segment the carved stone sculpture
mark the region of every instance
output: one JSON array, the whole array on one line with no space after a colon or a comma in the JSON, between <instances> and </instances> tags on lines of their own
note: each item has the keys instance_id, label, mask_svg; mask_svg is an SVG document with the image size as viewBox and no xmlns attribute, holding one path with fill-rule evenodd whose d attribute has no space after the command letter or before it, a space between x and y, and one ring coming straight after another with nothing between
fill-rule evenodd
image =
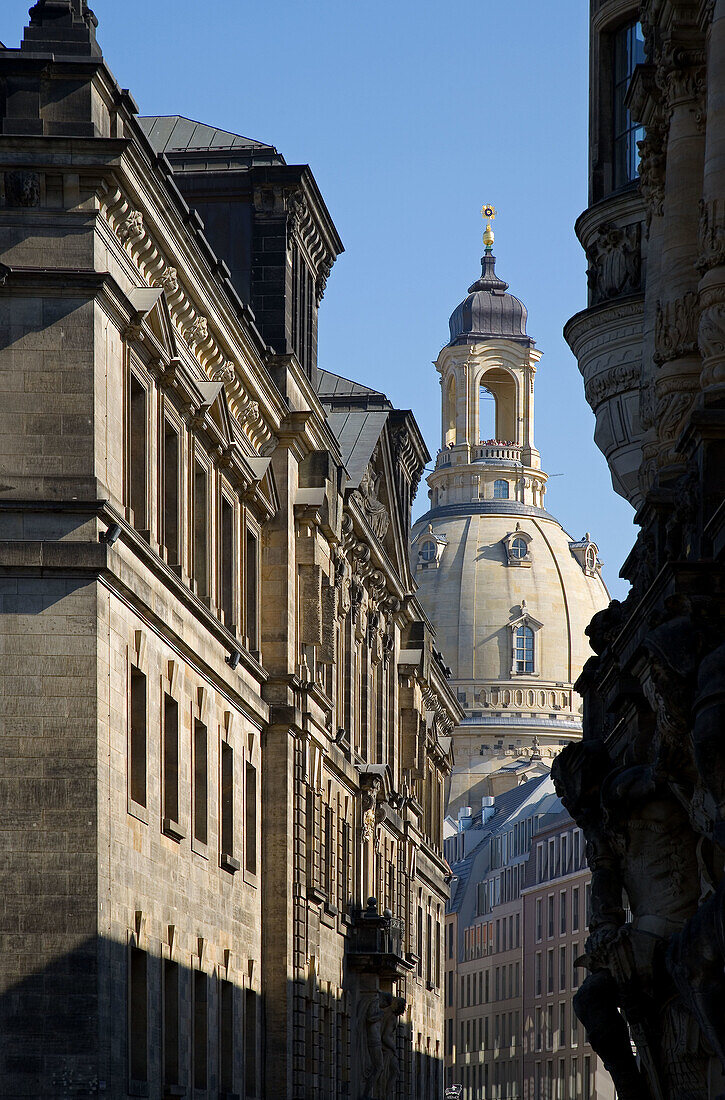
<instances>
[{"instance_id":1,"label":"carved stone sculpture","mask_svg":"<svg viewBox=\"0 0 725 1100\"><path fill-rule=\"evenodd\" d=\"M384 538L389 526L390 518L387 508L378 497L378 488L381 478L381 474L376 474L373 463L369 462L361 479L360 486L353 495L359 503L378 540Z\"/></svg>"},{"instance_id":2,"label":"carved stone sculpture","mask_svg":"<svg viewBox=\"0 0 725 1100\"><path fill-rule=\"evenodd\" d=\"M604 222L599 228L597 238L587 253L589 267L587 272L591 296L591 305L626 294L634 292L640 288L641 254L641 227L638 222L622 227Z\"/></svg>"}]
</instances>

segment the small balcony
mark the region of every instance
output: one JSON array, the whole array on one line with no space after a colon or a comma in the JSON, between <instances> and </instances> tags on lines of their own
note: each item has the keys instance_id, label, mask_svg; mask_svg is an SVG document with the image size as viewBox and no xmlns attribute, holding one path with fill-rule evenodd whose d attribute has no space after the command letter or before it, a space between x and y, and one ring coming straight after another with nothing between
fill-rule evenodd
<instances>
[{"instance_id":1,"label":"small balcony","mask_svg":"<svg viewBox=\"0 0 725 1100\"><path fill-rule=\"evenodd\" d=\"M472 446L471 451L472 461L501 460L520 463L522 447L511 442L491 441Z\"/></svg>"},{"instance_id":2,"label":"small balcony","mask_svg":"<svg viewBox=\"0 0 725 1100\"><path fill-rule=\"evenodd\" d=\"M370 898L364 911L353 916L348 943L348 963L350 968L359 972L372 973L382 977L395 979L403 977L414 965L404 957L404 942L405 924L403 920L392 916L388 909L379 914L376 899Z\"/></svg>"}]
</instances>

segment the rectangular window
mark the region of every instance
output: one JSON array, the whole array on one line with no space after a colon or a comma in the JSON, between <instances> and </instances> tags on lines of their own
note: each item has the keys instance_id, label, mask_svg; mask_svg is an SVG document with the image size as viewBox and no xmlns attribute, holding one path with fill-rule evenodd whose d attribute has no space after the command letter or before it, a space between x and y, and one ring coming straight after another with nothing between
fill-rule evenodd
<instances>
[{"instance_id":1,"label":"rectangular window","mask_svg":"<svg viewBox=\"0 0 725 1100\"><path fill-rule=\"evenodd\" d=\"M248 873L256 874L257 868L257 769L247 760L245 768L245 868Z\"/></svg>"},{"instance_id":2,"label":"rectangular window","mask_svg":"<svg viewBox=\"0 0 725 1100\"><path fill-rule=\"evenodd\" d=\"M541 952L536 952L535 959L535 995L539 997L542 993L542 956Z\"/></svg>"},{"instance_id":3,"label":"rectangular window","mask_svg":"<svg viewBox=\"0 0 725 1100\"><path fill-rule=\"evenodd\" d=\"M591 920L591 886L588 882L585 886L585 923L587 927L590 924Z\"/></svg>"},{"instance_id":4,"label":"rectangular window","mask_svg":"<svg viewBox=\"0 0 725 1100\"><path fill-rule=\"evenodd\" d=\"M541 942L543 935L543 904L542 899L537 898L535 904L536 941Z\"/></svg>"},{"instance_id":5,"label":"rectangular window","mask_svg":"<svg viewBox=\"0 0 725 1100\"><path fill-rule=\"evenodd\" d=\"M537 1007L535 1011L535 1044L536 1050L542 1050L542 1034L543 1018L542 1009Z\"/></svg>"},{"instance_id":6,"label":"rectangular window","mask_svg":"<svg viewBox=\"0 0 725 1100\"><path fill-rule=\"evenodd\" d=\"M129 783L131 800L145 808L147 797L147 697L146 676L137 668L132 666L130 681L130 720L131 724L130 739Z\"/></svg>"},{"instance_id":7,"label":"rectangular window","mask_svg":"<svg viewBox=\"0 0 725 1100\"><path fill-rule=\"evenodd\" d=\"M549 894L547 901L547 920L548 938L552 938L554 935L554 929L555 925L554 918L554 896Z\"/></svg>"},{"instance_id":8,"label":"rectangular window","mask_svg":"<svg viewBox=\"0 0 725 1100\"><path fill-rule=\"evenodd\" d=\"M200 721L194 718L193 729L193 833L195 840L206 845L208 841L208 744L207 727Z\"/></svg>"},{"instance_id":9,"label":"rectangular window","mask_svg":"<svg viewBox=\"0 0 725 1100\"><path fill-rule=\"evenodd\" d=\"M230 869L236 869L238 865L230 862L234 857L234 752L232 746L225 742L221 742L221 853L223 865Z\"/></svg>"},{"instance_id":10,"label":"rectangular window","mask_svg":"<svg viewBox=\"0 0 725 1100\"><path fill-rule=\"evenodd\" d=\"M256 993L248 988L245 992L245 1096L248 1100L257 1096L257 1002Z\"/></svg>"},{"instance_id":11,"label":"rectangular window","mask_svg":"<svg viewBox=\"0 0 725 1100\"><path fill-rule=\"evenodd\" d=\"M328 904L334 902L334 843L333 814L332 807L326 805L324 809L324 862L323 871L324 875L323 886L328 900Z\"/></svg>"},{"instance_id":12,"label":"rectangular window","mask_svg":"<svg viewBox=\"0 0 725 1100\"><path fill-rule=\"evenodd\" d=\"M178 825L179 821L179 741L178 718L179 709L177 701L167 693L164 693L163 714L163 813L165 830L171 825Z\"/></svg>"},{"instance_id":13,"label":"rectangular window","mask_svg":"<svg viewBox=\"0 0 725 1100\"><path fill-rule=\"evenodd\" d=\"M572 888L572 932L577 932L579 929L579 922L580 916L579 912L580 908L580 903L579 899L580 895L579 886Z\"/></svg>"},{"instance_id":14,"label":"rectangular window","mask_svg":"<svg viewBox=\"0 0 725 1100\"><path fill-rule=\"evenodd\" d=\"M196 969L193 973L192 993L193 1001L192 1011L193 1029L193 1083L195 1089L207 1090L208 1066L208 980L206 973Z\"/></svg>"},{"instance_id":15,"label":"rectangular window","mask_svg":"<svg viewBox=\"0 0 725 1100\"><path fill-rule=\"evenodd\" d=\"M351 834L349 822L343 821L341 829L341 868L340 881L341 885L340 898L340 908L343 913L345 911L350 899L350 856Z\"/></svg>"},{"instance_id":16,"label":"rectangular window","mask_svg":"<svg viewBox=\"0 0 725 1100\"><path fill-rule=\"evenodd\" d=\"M435 984L436 988L440 988L441 980L441 928L440 921L436 919L435 928Z\"/></svg>"},{"instance_id":17,"label":"rectangular window","mask_svg":"<svg viewBox=\"0 0 725 1100\"><path fill-rule=\"evenodd\" d=\"M418 904L417 911L417 952L418 956L417 971L418 976L422 978L423 968L423 908ZM463 978L461 978L461 998L463 1001Z\"/></svg>"},{"instance_id":18,"label":"rectangular window","mask_svg":"<svg viewBox=\"0 0 725 1100\"><path fill-rule=\"evenodd\" d=\"M219 574L220 585L219 604L225 626L229 629L233 629L235 625L234 602L233 566L234 560L234 508L226 498L222 496L220 515L220 551Z\"/></svg>"},{"instance_id":19,"label":"rectangular window","mask_svg":"<svg viewBox=\"0 0 725 1100\"><path fill-rule=\"evenodd\" d=\"M567 894L565 890L560 893L560 934L562 935L566 934L567 928Z\"/></svg>"},{"instance_id":20,"label":"rectangular window","mask_svg":"<svg viewBox=\"0 0 725 1100\"><path fill-rule=\"evenodd\" d=\"M589 1055L584 1058L583 1085L582 1096L582 1100L591 1100L592 1094L591 1065L591 1059Z\"/></svg>"},{"instance_id":21,"label":"rectangular window","mask_svg":"<svg viewBox=\"0 0 725 1100\"><path fill-rule=\"evenodd\" d=\"M549 1004L546 1009L546 1049L549 1050L553 1049L554 1034L553 1015L553 1005Z\"/></svg>"},{"instance_id":22,"label":"rectangular window","mask_svg":"<svg viewBox=\"0 0 725 1100\"><path fill-rule=\"evenodd\" d=\"M547 992L551 994L554 990L554 953L553 949L547 950Z\"/></svg>"},{"instance_id":23,"label":"rectangular window","mask_svg":"<svg viewBox=\"0 0 725 1100\"><path fill-rule=\"evenodd\" d=\"M228 1094L233 1093L234 1089L234 987L232 983L223 979L220 982L219 1009L219 1082L220 1092Z\"/></svg>"},{"instance_id":24,"label":"rectangular window","mask_svg":"<svg viewBox=\"0 0 725 1100\"><path fill-rule=\"evenodd\" d=\"M129 954L128 1022L129 1048L129 1076L132 1081L146 1082L148 1078L148 999L147 956L145 952L132 945Z\"/></svg>"},{"instance_id":25,"label":"rectangular window","mask_svg":"<svg viewBox=\"0 0 725 1100\"><path fill-rule=\"evenodd\" d=\"M645 60L643 31L640 23L634 21L624 25L614 34L613 49L613 177L612 186L616 189L637 178L639 170L639 152L637 142L645 136L643 128L634 123L625 103L628 86L636 65Z\"/></svg>"},{"instance_id":26,"label":"rectangular window","mask_svg":"<svg viewBox=\"0 0 725 1100\"><path fill-rule=\"evenodd\" d=\"M171 565L177 565L179 561L179 505L180 501L179 484L180 463L179 458L179 434L168 420L164 420L163 458L162 475L162 543L167 562Z\"/></svg>"},{"instance_id":27,"label":"rectangular window","mask_svg":"<svg viewBox=\"0 0 725 1100\"><path fill-rule=\"evenodd\" d=\"M559 1036L558 1043L560 1050L566 1046L566 1006L563 1001L559 1006Z\"/></svg>"},{"instance_id":28,"label":"rectangular window","mask_svg":"<svg viewBox=\"0 0 725 1100\"><path fill-rule=\"evenodd\" d=\"M432 918L430 913L427 913L426 918L426 979L429 984L432 984Z\"/></svg>"},{"instance_id":29,"label":"rectangular window","mask_svg":"<svg viewBox=\"0 0 725 1100\"><path fill-rule=\"evenodd\" d=\"M572 946L572 988L574 989L578 988L579 980L577 961L579 954L579 944L575 942Z\"/></svg>"},{"instance_id":30,"label":"rectangular window","mask_svg":"<svg viewBox=\"0 0 725 1100\"><path fill-rule=\"evenodd\" d=\"M247 646L250 651L255 652L259 650L259 634L258 615L259 599L258 595L259 575L259 541L255 533L248 529L246 533L245 582L245 618L247 642Z\"/></svg>"},{"instance_id":31,"label":"rectangular window","mask_svg":"<svg viewBox=\"0 0 725 1100\"><path fill-rule=\"evenodd\" d=\"M572 1005L571 1018L571 1046L575 1048L578 1046L579 1038L579 1023L577 1015Z\"/></svg>"},{"instance_id":32,"label":"rectangular window","mask_svg":"<svg viewBox=\"0 0 725 1100\"><path fill-rule=\"evenodd\" d=\"M206 599L209 595L208 538L209 523L208 504L208 476L206 468L197 459L194 464L193 499L193 567L192 574L196 589L196 593L200 599Z\"/></svg>"},{"instance_id":33,"label":"rectangular window","mask_svg":"<svg viewBox=\"0 0 725 1100\"><path fill-rule=\"evenodd\" d=\"M136 530L144 530L148 527L147 513L147 391L134 375L130 373L128 392L128 458L127 463L128 501L132 514L130 518Z\"/></svg>"},{"instance_id":34,"label":"rectangular window","mask_svg":"<svg viewBox=\"0 0 725 1100\"><path fill-rule=\"evenodd\" d=\"M179 1085L180 1043L179 1014L179 965L169 959L163 959L163 1080L165 1085Z\"/></svg>"}]
</instances>

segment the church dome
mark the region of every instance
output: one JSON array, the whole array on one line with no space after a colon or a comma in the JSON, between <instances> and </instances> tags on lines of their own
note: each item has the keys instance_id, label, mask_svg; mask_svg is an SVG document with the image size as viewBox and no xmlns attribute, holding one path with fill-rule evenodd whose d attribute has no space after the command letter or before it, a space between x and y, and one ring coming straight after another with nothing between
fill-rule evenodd
<instances>
[{"instance_id":1,"label":"church dome","mask_svg":"<svg viewBox=\"0 0 725 1100\"><path fill-rule=\"evenodd\" d=\"M469 287L468 295L456 308L451 315L449 322L451 346L471 341L497 337L529 342L529 338L526 333L527 310L522 302L507 292L508 284L495 274L495 257L488 252L482 257L482 273L480 278Z\"/></svg>"}]
</instances>

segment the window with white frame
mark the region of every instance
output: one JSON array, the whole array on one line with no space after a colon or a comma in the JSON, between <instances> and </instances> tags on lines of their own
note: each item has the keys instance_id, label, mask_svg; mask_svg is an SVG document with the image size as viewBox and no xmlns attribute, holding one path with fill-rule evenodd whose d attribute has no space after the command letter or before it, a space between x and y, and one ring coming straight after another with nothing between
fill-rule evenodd
<instances>
[{"instance_id":1,"label":"window with white frame","mask_svg":"<svg viewBox=\"0 0 725 1100\"><path fill-rule=\"evenodd\" d=\"M494 499L509 499L510 491L509 486L509 482L503 479L496 479L493 484L493 493Z\"/></svg>"},{"instance_id":2,"label":"window with white frame","mask_svg":"<svg viewBox=\"0 0 725 1100\"><path fill-rule=\"evenodd\" d=\"M514 628L514 671L518 673L534 673L534 633L531 627L525 624L521 624Z\"/></svg>"}]
</instances>

